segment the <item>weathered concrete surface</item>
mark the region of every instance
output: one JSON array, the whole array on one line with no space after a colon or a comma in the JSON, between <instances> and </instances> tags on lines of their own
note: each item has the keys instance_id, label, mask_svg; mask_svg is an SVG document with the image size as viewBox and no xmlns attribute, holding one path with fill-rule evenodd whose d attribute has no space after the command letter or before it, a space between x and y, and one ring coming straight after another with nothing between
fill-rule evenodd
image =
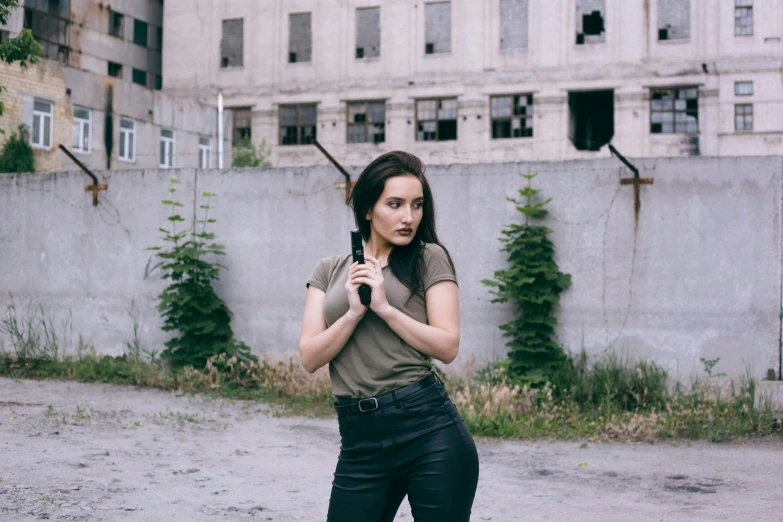
<instances>
[{"instance_id":1,"label":"weathered concrete surface","mask_svg":"<svg viewBox=\"0 0 783 522\"><path fill-rule=\"evenodd\" d=\"M160 391L64 382L15 381L2 378L0 388L0 520L18 521L40 519L106 521L139 520L203 521L216 520L324 521L340 442L335 419L275 418L267 406L185 396ZM780 493L783 483L780 471L781 440L777 438L740 444L682 443L678 445L582 445L581 441L556 443L479 440L480 480L471 521L524 521L645 522L780 521ZM412 521L409 506L405 500L395 520Z\"/></svg>"},{"instance_id":2,"label":"weathered concrete surface","mask_svg":"<svg viewBox=\"0 0 783 522\"><path fill-rule=\"evenodd\" d=\"M520 214L505 197L516 197L525 180L517 174L537 171L535 186L552 199L545 224L552 229L560 269L573 276L573 286L560 296L558 339L568 350L596 355L610 349L656 361L681 378L703 370L699 359L721 359L714 372L744 373L747 365L757 378L780 369L781 303L781 157L755 158L634 159L643 177L654 177L654 185L642 186L638 229L634 222L634 190L619 183L631 173L616 160L433 166L427 173L435 198L439 237L454 256L460 286L461 350L456 367L472 354L480 363L506 356L507 348L499 326L513 318L512 306L491 303L492 295L480 281L508 265L498 238L506 225L520 222ZM354 228L353 216L335 182L343 179L333 167L199 171L185 169L103 173L100 177L109 187L95 208L84 188L87 178L82 172L0 176L0 313L4 312L12 294L18 303L42 304L61 321L72 311L72 337L62 336L63 350L75 347L79 335L100 353L119 354L132 335L133 319L128 310L135 302L141 345L159 351L166 338L154 301L164 287L158 261L146 247L163 245L157 228L165 225L169 210L159 202L167 197L167 178L174 173L182 182L176 196L185 203L182 214L190 221L202 202L202 191L217 193L210 216L218 220L213 230L227 252L218 291L234 313L233 330L258 353L283 354L297 349L308 278L320 257L349 252L349 230ZM0 334L0 349L11 350L10 341Z\"/></svg>"}]
</instances>

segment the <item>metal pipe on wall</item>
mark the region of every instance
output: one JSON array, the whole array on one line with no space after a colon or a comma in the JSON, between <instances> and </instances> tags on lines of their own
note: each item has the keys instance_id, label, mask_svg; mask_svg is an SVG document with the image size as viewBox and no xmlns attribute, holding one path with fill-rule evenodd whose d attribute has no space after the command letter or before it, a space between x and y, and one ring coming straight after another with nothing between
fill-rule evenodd
<instances>
[{"instance_id":1,"label":"metal pipe on wall","mask_svg":"<svg viewBox=\"0 0 783 522\"><path fill-rule=\"evenodd\" d=\"M223 133L224 135L223 116L224 113L223 108L223 98L222 91L219 91L218 94L218 169L222 170L224 168L223 147Z\"/></svg>"}]
</instances>

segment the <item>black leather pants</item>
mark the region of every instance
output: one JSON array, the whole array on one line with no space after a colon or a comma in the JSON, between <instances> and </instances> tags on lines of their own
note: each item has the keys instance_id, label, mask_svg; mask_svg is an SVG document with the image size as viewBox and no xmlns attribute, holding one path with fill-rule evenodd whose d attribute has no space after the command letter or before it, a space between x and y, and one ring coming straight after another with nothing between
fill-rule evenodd
<instances>
[{"instance_id":1,"label":"black leather pants","mask_svg":"<svg viewBox=\"0 0 783 522\"><path fill-rule=\"evenodd\" d=\"M327 522L391 522L403 499L407 494L415 522L465 522L469 520L478 480L479 466L475 444L462 419L441 384L429 379L432 384L369 412L345 411L349 408L336 408L342 445L334 477Z\"/></svg>"}]
</instances>

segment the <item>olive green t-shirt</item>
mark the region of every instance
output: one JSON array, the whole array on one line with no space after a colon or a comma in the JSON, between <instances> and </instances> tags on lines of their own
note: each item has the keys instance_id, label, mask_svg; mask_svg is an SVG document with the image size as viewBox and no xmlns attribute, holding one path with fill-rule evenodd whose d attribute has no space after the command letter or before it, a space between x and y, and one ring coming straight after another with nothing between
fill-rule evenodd
<instances>
[{"instance_id":1,"label":"olive green t-shirt","mask_svg":"<svg viewBox=\"0 0 783 522\"><path fill-rule=\"evenodd\" d=\"M330 361L329 366L333 396L338 397L371 397L414 382L431 372L431 363L428 357L409 345L369 308L341 351ZM312 285L325 292L324 317L328 327L350 310L345 286L349 269L353 262L351 254L330 256L320 260L306 286ZM389 304L419 322L427 324L425 294L418 292L406 303L411 291L393 275L389 265L383 267L384 287ZM426 244L422 251L424 266L423 288L425 292L434 283L446 280L457 282L444 248L436 244Z\"/></svg>"}]
</instances>

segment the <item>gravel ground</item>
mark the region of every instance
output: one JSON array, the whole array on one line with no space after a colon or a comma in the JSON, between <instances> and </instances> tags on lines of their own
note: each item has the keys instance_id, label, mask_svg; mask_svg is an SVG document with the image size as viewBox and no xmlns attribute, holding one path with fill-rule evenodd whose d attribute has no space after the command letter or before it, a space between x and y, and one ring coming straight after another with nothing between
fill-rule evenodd
<instances>
[{"instance_id":1,"label":"gravel ground","mask_svg":"<svg viewBox=\"0 0 783 522\"><path fill-rule=\"evenodd\" d=\"M335 419L277 418L269 406L115 386L66 382L22 381L0 378L0 520L181 521L221 520L324 521L340 441ZM778 438L741 444L602 444L523 442L477 440L481 470L472 521L764 521L783 521L783 441ZM395 520L413 520L405 500Z\"/></svg>"}]
</instances>

